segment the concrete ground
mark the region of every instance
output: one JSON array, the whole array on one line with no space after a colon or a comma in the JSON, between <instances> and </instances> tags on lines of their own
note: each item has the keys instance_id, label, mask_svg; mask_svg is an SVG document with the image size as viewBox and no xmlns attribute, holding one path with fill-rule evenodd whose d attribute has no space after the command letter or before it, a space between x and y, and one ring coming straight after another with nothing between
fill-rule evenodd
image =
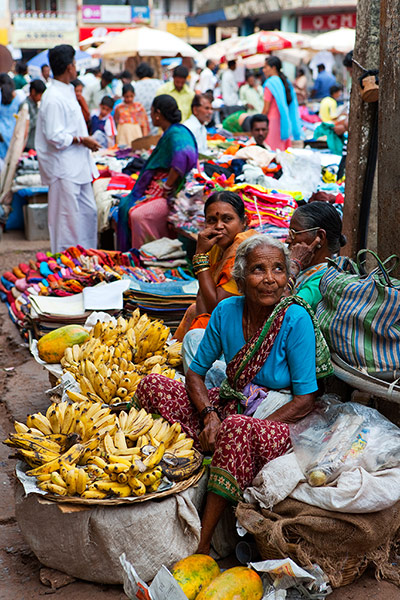
<instances>
[{"instance_id":1,"label":"concrete ground","mask_svg":"<svg viewBox=\"0 0 400 600\"><path fill-rule=\"evenodd\" d=\"M0 443L0 600L39 600L49 593L58 600L122 600L126 597L121 586L98 585L80 581L75 581L53 592L50 588L40 582L41 565L25 542L20 532L15 518L14 503L14 460L9 460L10 449ZM0 302L0 442L13 430L13 420L25 421L27 413L46 410L48 403L44 393L49 386L47 373L32 359L16 328L9 318L5 305ZM371 572L367 572L356 583L334 591L330 598L334 600L400 600L400 589L388 583L376 581ZM33 258L36 252L50 249L47 242L27 242L19 231L5 234L0 242L0 274L19 263ZM223 564L229 566L229 561ZM42 576L47 573L42 571Z\"/></svg>"}]
</instances>

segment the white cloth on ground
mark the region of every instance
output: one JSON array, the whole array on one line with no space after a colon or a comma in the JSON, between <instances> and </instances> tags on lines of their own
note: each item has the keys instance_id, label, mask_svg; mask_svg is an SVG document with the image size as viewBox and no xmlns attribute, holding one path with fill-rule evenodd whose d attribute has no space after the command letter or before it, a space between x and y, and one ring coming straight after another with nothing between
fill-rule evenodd
<instances>
[{"instance_id":1,"label":"white cloth on ground","mask_svg":"<svg viewBox=\"0 0 400 600\"><path fill-rule=\"evenodd\" d=\"M52 253L61 252L69 247L79 244L86 248L97 248L97 210L91 183L78 184L66 179L55 179L49 184L48 199L48 218L51 248Z\"/></svg>"},{"instance_id":2,"label":"white cloth on ground","mask_svg":"<svg viewBox=\"0 0 400 600\"><path fill-rule=\"evenodd\" d=\"M192 132L196 140L198 148L199 153L205 154L209 153L209 149L207 143L207 130L204 124L203 125L193 113L183 124Z\"/></svg>"}]
</instances>

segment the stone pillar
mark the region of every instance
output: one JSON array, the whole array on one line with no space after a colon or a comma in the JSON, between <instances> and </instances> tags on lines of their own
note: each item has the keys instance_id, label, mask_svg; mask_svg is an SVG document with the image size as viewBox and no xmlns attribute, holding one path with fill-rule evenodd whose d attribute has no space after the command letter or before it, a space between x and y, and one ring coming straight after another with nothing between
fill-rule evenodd
<instances>
[{"instance_id":1,"label":"stone pillar","mask_svg":"<svg viewBox=\"0 0 400 600\"><path fill-rule=\"evenodd\" d=\"M360 94L358 79L364 72L354 64L352 71L352 84L350 108L348 154L346 168L346 190L343 221L345 234L349 243L343 248L342 253L354 257L360 246L360 232L359 228L364 185L375 112L377 108L376 104L368 104L362 101ZM379 56L380 0L359 0L357 8L357 20L356 43L354 51L354 59L366 69L379 69ZM394 53L393 62L399 54ZM376 219L376 215L371 214L371 219Z\"/></svg>"},{"instance_id":2,"label":"stone pillar","mask_svg":"<svg viewBox=\"0 0 400 600\"><path fill-rule=\"evenodd\" d=\"M400 0L381 0L380 56L379 125L378 158L378 241L377 247L379 256L384 259L393 253L400 254L400 215L399 211L400 195L400 147L399 143L400 121L400 68L398 46L398 41L400 33Z\"/></svg>"}]
</instances>

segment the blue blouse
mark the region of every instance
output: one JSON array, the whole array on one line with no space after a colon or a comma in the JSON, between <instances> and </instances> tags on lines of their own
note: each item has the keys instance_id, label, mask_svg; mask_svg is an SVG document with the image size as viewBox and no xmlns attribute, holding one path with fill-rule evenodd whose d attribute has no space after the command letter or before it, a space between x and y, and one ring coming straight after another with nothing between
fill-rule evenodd
<instances>
[{"instance_id":1,"label":"blue blouse","mask_svg":"<svg viewBox=\"0 0 400 600\"><path fill-rule=\"evenodd\" d=\"M311 318L304 308L293 303L288 307L280 330L270 353L265 363L254 379L252 383L274 390L290 388L295 396L313 393L318 389L316 378L315 339L314 329ZM244 304L244 296L228 298L220 302L213 311L205 333L190 367L193 371L202 376L206 374L215 360L223 354L227 364L245 344L242 323Z\"/></svg>"}]
</instances>

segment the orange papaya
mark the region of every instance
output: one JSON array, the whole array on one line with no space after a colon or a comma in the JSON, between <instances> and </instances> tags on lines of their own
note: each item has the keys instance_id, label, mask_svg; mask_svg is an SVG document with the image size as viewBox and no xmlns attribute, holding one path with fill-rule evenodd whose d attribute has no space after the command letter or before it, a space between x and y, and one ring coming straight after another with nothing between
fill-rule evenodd
<instances>
[{"instance_id":1,"label":"orange papaya","mask_svg":"<svg viewBox=\"0 0 400 600\"><path fill-rule=\"evenodd\" d=\"M214 559L207 555L199 554L194 554L179 561L172 567L171 571L173 576L179 584L182 589L189 600L195 600L201 590L205 588L221 573L218 565Z\"/></svg>"},{"instance_id":2,"label":"orange papaya","mask_svg":"<svg viewBox=\"0 0 400 600\"><path fill-rule=\"evenodd\" d=\"M210 583L207 588L203 589L198 595L195 600L261 600L263 593L263 587L261 579L255 571L246 567L234 567L223 572Z\"/></svg>"},{"instance_id":3,"label":"orange papaya","mask_svg":"<svg viewBox=\"0 0 400 600\"><path fill-rule=\"evenodd\" d=\"M90 336L87 330L79 325L68 325L51 331L38 340L38 352L41 359L48 363L59 363L67 347L71 347L75 344L81 344L87 341Z\"/></svg>"}]
</instances>

